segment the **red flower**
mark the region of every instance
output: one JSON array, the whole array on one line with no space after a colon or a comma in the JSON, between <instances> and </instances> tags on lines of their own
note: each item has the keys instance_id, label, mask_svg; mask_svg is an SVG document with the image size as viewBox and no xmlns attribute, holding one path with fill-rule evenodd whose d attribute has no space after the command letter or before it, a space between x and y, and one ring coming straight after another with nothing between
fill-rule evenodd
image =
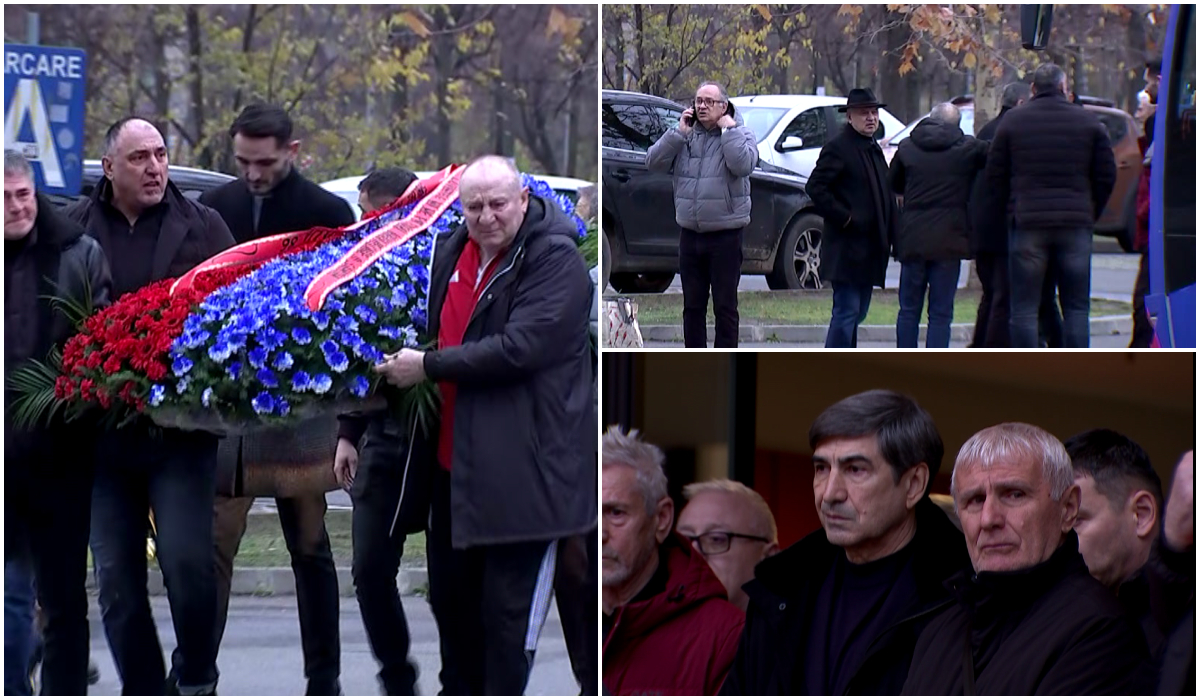
<instances>
[{"instance_id":1,"label":"red flower","mask_svg":"<svg viewBox=\"0 0 1200 700\"><path fill-rule=\"evenodd\" d=\"M66 377L61 376L57 378L55 385L55 397L61 400L69 398L74 392L74 386L70 379Z\"/></svg>"}]
</instances>

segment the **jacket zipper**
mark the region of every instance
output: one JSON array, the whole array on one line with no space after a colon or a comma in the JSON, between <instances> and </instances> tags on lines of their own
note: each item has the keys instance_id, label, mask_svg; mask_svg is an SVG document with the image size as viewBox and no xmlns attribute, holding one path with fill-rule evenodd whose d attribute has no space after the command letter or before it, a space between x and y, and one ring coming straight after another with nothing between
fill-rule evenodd
<instances>
[{"instance_id":1,"label":"jacket zipper","mask_svg":"<svg viewBox=\"0 0 1200 700\"><path fill-rule=\"evenodd\" d=\"M523 244L518 248L509 265L504 269L494 275L479 295L480 300L483 300L484 296L491 287L498 279L512 270L515 266L518 260L523 256L524 248ZM475 310L473 312L471 317L468 322L468 327L473 320L474 321L480 305L476 304Z\"/></svg>"},{"instance_id":2,"label":"jacket zipper","mask_svg":"<svg viewBox=\"0 0 1200 700\"><path fill-rule=\"evenodd\" d=\"M407 479L411 462L415 432L417 421L417 417L414 412L413 421L413 427L408 438L408 446L402 479L401 490L396 509L389 532L389 538L394 537L396 527L402 507L407 484Z\"/></svg>"}]
</instances>

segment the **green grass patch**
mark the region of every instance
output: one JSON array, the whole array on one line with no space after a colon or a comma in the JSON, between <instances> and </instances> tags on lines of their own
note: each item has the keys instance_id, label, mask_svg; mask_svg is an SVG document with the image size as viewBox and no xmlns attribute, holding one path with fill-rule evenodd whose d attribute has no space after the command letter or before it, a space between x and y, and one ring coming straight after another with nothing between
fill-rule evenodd
<instances>
[{"instance_id":1,"label":"green grass patch","mask_svg":"<svg viewBox=\"0 0 1200 700\"><path fill-rule=\"evenodd\" d=\"M742 325L828 325L832 306L832 292L827 290L815 291L756 291L739 293L738 310ZM640 325L679 325L682 318L683 298L681 294L629 295L639 305L638 320ZM899 311L897 290L876 290L873 294L865 325L894 325ZM955 298L954 323L974 323L981 293L976 290L958 290ZM1094 299L1091 303L1091 316L1125 315L1131 313L1130 304ZM708 321L711 325L715 321L710 301ZM922 322L927 322L927 312L922 314Z\"/></svg>"}]
</instances>

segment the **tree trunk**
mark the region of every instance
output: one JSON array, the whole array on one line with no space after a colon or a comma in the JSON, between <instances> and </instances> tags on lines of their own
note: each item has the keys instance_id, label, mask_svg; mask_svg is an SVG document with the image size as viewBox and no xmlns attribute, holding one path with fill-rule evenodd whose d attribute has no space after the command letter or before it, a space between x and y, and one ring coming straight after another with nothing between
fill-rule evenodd
<instances>
[{"instance_id":1,"label":"tree trunk","mask_svg":"<svg viewBox=\"0 0 1200 700\"><path fill-rule=\"evenodd\" d=\"M196 5L188 5L186 11L186 24L189 54L190 90L190 109L192 135L194 139L194 146L197 151L194 162L197 168L212 169L213 153L212 145L206 142L205 133L205 113L202 64L203 44L199 13Z\"/></svg>"}]
</instances>

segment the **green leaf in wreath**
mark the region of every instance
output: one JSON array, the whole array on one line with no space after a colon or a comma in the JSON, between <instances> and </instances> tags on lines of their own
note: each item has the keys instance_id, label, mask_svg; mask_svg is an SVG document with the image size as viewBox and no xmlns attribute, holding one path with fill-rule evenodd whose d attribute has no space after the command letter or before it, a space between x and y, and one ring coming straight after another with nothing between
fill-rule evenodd
<instances>
[{"instance_id":1,"label":"green leaf in wreath","mask_svg":"<svg viewBox=\"0 0 1200 700\"><path fill-rule=\"evenodd\" d=\"M8 376L8 384L16 395L11 407L11 413L14 429L27 431L47 426L58 411L62 409L66 402L55 395L55 382L60 375L62 358L59 349L53 348L45 361L30 360Z\"/></svg>"}]
</instances>

